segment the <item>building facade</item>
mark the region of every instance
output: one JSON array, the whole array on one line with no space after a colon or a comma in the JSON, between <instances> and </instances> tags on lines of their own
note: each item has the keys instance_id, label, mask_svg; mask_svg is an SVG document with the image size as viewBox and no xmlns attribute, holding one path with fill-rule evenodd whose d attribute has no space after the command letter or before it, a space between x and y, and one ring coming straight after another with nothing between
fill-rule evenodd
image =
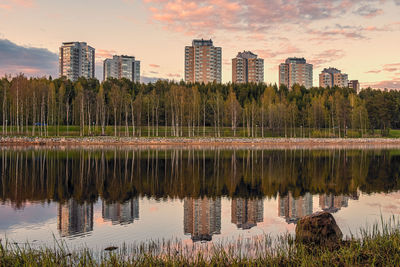
<instances>
[{"instance_id":1,"label":"building facade","mask_svg":"<svg viewBox=\"0 0 400 267\"><path fill-rule=\"evenodd\" d=\"M306 63L306 59L302 58L297 58L293 57L295 58L290 58L286 59L285 63L280 64L279 69L279 81L280 85L286 85L289 89L295 84L303 85L308 89L313 86L313 65Z\"/></svg>"},{"instance_id":2,"label":"building facade","mask_svg":"<svg viewBox=\"0 0 400 267\"><path fill-rule=\"evenodd\" d=\"M103 79L105 80L108 78L114 78L118 79L125 78L135 82L140 82L140 61L134 59L136 57L123 55L119 56L115 55L112 59L105 59L103 65L104 66Z\"/></svg>"},{"instance_id":3,"label":"building facade","mask_svg":"<svg viewBox=\"0 0 400 267\"><path fill-rule=\"evenodd\" d=\"M232 59L232 83L249 83L253 82L255 83L264 82L264 60L260 58L255 54L249 51L244 51L238 53L237 57Z\"/></svg>"},{"instance_id":4,"label":"building facade","mask_svg":"<svg viewBox=\"0 0 400 267\"><path fill-rule=\"evenodd\" d=\"M350 80L348 83L348 87L353 89L356 90L357 93L361 92L360 91L360 84L358 80Z\"/></svg>"},{"instance_id":5,"label":"building facade","mask_svg":"<svg viewBox=\"0 0 400 267\"><path fill-rule=\"evenodd\" d=\"M185 81L190 83L199 82L210 83L214 82L221 83L222 77L222 64L221 66L222 51L221 47L215 47L211 39L209 40L192 40L192 46L185 46Z\"/></svg>"},{"instance_id":6,"label":"building facade","mask_svg":"<svg viewBox=\"0 0 400 267\"><path fill-rule=\"evenodd\" d=\"M95 78L95 49L84 42L64 42L60 48L59 55L59 77L65 77L72 81L76 81L80 77L91 78Z\"/></svg>"},{"instance_id":7,"label":"building facade","mask_svg":"<svg viewBox=\"0 0 400 267\"><path fill-rule=\"evenodd\" d=\"M343 73L339 70L335 68L325 68L321 73L319 76L319 86L324 88L329 87L331 88L336 86L341 88L348 87L348 75Z\"/></svg>"}]
</instances>

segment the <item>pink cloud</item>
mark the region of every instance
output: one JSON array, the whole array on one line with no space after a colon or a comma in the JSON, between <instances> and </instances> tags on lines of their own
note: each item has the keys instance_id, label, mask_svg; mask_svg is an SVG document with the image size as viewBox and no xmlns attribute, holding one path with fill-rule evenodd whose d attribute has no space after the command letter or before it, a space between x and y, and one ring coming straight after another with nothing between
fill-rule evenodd
<instances>
[{"instance_id":1,"label":"pink cloud","mask_svg":"<svg viewBox=\"0 0 400 267\"><path fill-rule=\"evenodd\" d=\"M30 8L34 7L34 0L2 0L3 3L0 4L0 9L9 10L13 9L17 7Z\"/></svg>"},{"instance_id":2,"label":"pink cloud","mask_svg":"<svg viewBox=\"0 0 400 267\"><path fill-rule=\"evenodd\" d=\"M400 79L396 79L394 80L387 80L376 82L367 83L363 83L363 87L369 87L377 89L385 89L383 88L392 89L400 89Z\"/></svg>"},{"instance_id":3,"label":"pink cloud","mask_svg":"<svg viewBox=\"0 0 400 267\"><path fill-rule=\"evenodd\" d=\"M115 50L96 49L96 54L95 52L96 58L102 59L109 58L110 58L117 53L116 52Z\"/></svg>"},{"instance_id":4,"label":"pink cloud","mask_svg":"<svg viewBox=\"0 0 400 267\"><path fill-rule=\"evenodd\" d=\"M371 74L376 74L381 72L381 70L371 70L364 73Z\"/></svg>"},{"instance_id":5,"label":"pink cloud","mask_svg":"<svg viewBox=\"0 0 400 267\"><path fill-rule=\"evenodd\" d=\"M160 68L160 65L156 64L149 64L150 67L155 68Z\"/></svg>"},{"instance_id":6,"label":"pink cloud","mask_svg":"<svg viewBox=\"0 0 400 267\"><path fill-rule=\"evenodd\" d=\"M241 31L256 33L264 32L275 25L282 27L289 24L307 24L313 21L339 17L343 15L354 6L360 3L364 3L364 0L355 0L351 1L347 0L338 1L324 0L320 1L308 0L292 0L284 2L280 0L271 0L267 1L263 0L201 0L197 1L189 0L144 0L152 15L152 19L164 25L168 30L182 32L191 32L201 34L211 34L218 30ZM377 14L381 11L368 4L368 6L359 8L359 12L362 16L366 15ZM257 39L262 37L258 34Z\"/></svg>"},{"instance_id":7,"label":"pink cloud","mask_svg":"<svg viewBox=\"0 0 400 267\"><path fill-rule=\"evenodd\" d=\"M314 68L322 67L322 65L331 63L344 57L345 56L345 52L341 50L337 49L329 49L314 55L308 62L314 65Z\"/></svg>"},{"instance_id":8,"label":"pink cloud","mask_svg":"<svg viewBox=\"0 0 400 267\"><path fill-rule=\"evenodd\" d=\"M280 48L276 50L266 49L261 49L255 50L255 54L256 53L262 58L274 58L279 56L294 55L302 53L303 51L299 48L298 47L286 42L287 43L281 43L276 47Z\"/></svg>"}]
</instances>

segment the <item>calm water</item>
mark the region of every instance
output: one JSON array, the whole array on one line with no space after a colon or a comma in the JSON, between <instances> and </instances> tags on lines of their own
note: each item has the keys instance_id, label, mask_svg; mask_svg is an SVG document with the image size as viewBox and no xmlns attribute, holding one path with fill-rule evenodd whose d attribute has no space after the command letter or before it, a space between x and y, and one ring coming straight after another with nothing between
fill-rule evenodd
<instances>
[{"instance_id":1,"label":"calm water","mask_svg":"<svg viewBox=\"0 0 400 267\"><path fill-rule=\"evenodd\" d=\"M225 241L265 234L275 235L288 232L292 233L299 218L319 210L331 211L345 234L356 233L359 228L391 216L400 214L400 150L291 150L159 149L118 148L56 149L19 148L1 147L0 151L0 238L7 238L19 243L28 241L37 244L54 244L54 238L65 240L70 247L87 246L91 248L103 248L107 246L161 239L179 239L186 243L212 241Z\"/></svg>"}]
</instances>

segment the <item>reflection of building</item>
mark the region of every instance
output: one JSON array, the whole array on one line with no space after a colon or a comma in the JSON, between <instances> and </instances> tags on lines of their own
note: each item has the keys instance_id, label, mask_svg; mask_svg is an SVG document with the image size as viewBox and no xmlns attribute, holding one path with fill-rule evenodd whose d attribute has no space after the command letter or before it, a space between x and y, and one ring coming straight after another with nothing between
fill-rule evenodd
<instances>
[{"instance_id":1,"label":"reflection of building","mask_svg":"<svg viewBox=\"0 0 400 267\"><path fill-rule=\"evenodd\" d=\"M102 216L105 221L110 221L114 224L127 224L132 223L135 219L139 219L139 206L138 197L124 203L111 203L107 204L104 200L102 206Z\"/></svg>"},{"instance_id":2,"label":"reflection of building","mask_svg":"<svg viewBox=\"0 0 400 267\"><path fill-rule=\"evenodd\" d=\"M340 196L335 196L332 194L323 194L319 196L319 204L322 210L327 211L332 213L336 212L342 208L343 207L347 207L349 198L348 196L338 195Z\"/></svg>"},{"instance_id":3,"label":"reflection of building","mask_svg":"<svg viewBox=\"0 0 400 267\"><path fill-rule=\"evenodd\" d=\"M191 198L185 198L184 203L184 234L191 234L192 241L210 241L213 234L219 234L221 230L221 198L213 199L212 199L206 197L197 199Z\"/></svg>"},{"instance_id":4,"label":"reflection of building","mask_svg":"<svg viewBox=\"0 0 400 267\"><path fill-rule=\"evenodd\" d=\"M313 201L311 193L307 193L303 196L295 199L290 192L287 196L283 197L279 197L278 202L278 215L285 218L288 223L297 223L298 220L303 217L312 214L313 210Z\"/></svg>"},{"instance_id":5,"label":"reflection of building","mask_svg":"<svg viewBox=\"0 0 400 267\"><path fill-rule=\"evenodd\" d=\"M236 199L232 199L231 206L231 222L237 225L238 228L249 229L257 225L257 223L263 221L263 201L260 199L254 199L252 200L248 199L238 198Z\"/></svg>"},{"instance_id":6,"label":"reflection of building","mask_svg":"<svg viewBox=\"0 0 400 267\"><path fill-rule=\"evenodd\" d=\"M74 235L85 233L93 230L93 204L84 202L86 203L80 204L75 199L71 199L66 202L62 204L59 204L58 215L58 228L62 237Z\"/></svg>"}]
</instances>

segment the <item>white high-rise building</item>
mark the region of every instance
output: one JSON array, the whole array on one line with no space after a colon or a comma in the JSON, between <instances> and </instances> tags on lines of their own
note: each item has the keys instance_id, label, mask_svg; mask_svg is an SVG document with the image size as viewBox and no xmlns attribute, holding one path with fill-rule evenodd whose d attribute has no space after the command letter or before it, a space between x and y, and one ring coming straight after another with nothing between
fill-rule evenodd
<instances>
[{"instance_id":1,"label":"white high-rise building","mask_svg":"<svg viewBox=\"0 0 400 267\"><path fill-rule=\"evenodd\" d=\"M239 52L237 57L232 59L232 83L255 83L264 82L264 60L260 58L255 54L249 51L245 51L243 52Z\"/></svg>"},{"instance_id":2,"label":"white high-rise building","mask_svg":"<svg viewBox=\"0 0 400 267\"><path fill-rule=\"evenodd\" d=\"M306 63L306 59L302 58L288 58L285 62L279 65L279 84L286 85L289 89L295 84L303 85L308 89L313 86L313 65Z\"/></svg>"},{"instance_id":3,"label":"white high-rise building","mask_svg":"<svg viewBox=\"0 0 400 267\"><path fill-rule=\"evenodd\" d=\"M196 82L212 83L213 82L221 83L222 77L222 67L221 63L222 51L221 47L214 47L212 40L192 40L192 46L185 46L185 81L193 83Z\"/></svg>"},{"instance_id":4,"label":"white high-rise building","mask_svg":"<svg viewBox=\"0 0 400 267\"><path fill-rule=\"evenodd\" d=\"M335 68L325 68L321 73L319 76L319 86L324 88L329 87L331 88L335 86L341 87L343 88L348 87L348 75Z\"/></svg>"},{"instance_id":5,"label":"white high-rise building","mask_svg":"<svg viewBox=\"0 0 400 267\"><path fill-rule=\"evenodd\" d=\"M91 78L95 78L95 50L92 46L88 46L86 42L64 42L60 48L59 61L59 76L62 77L64 76L73 81L76 81L80 77Z\"/></svg>"},{"instance_id":6,"label":"white high-rise building","mask_svg":"<svg viewBox=\"0 0 400 267\"><path fill-rule=\"evenodd\" d=\"M140 82L140 61L136 60L134 56L127 56L123 55L119 56L115 55L112 59L108 59L104 60L104 70L103 79L105 80L108 78L114 78L118 79L125 78L135 82Z\"/></svg>"}]
</instances>

